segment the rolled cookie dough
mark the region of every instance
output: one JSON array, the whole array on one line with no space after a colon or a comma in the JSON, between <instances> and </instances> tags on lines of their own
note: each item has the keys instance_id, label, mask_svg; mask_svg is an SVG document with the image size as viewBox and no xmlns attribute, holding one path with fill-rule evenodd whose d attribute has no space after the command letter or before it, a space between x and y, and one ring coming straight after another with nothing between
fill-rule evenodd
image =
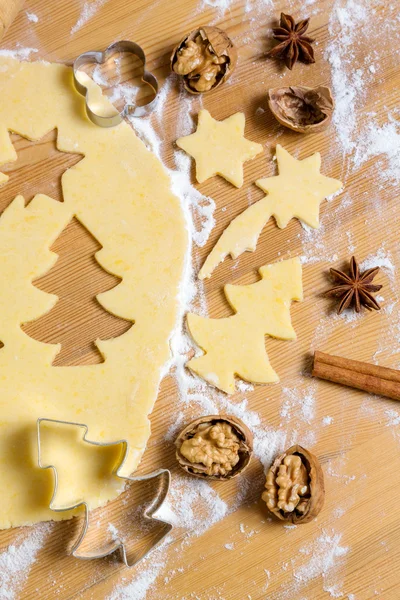
<instances>
[{"instance_id":1,"label":"rolled cookie dough","mask_svg":"<svg viewBox=\"0 0 400 600\"><path fill-rule=\"evenodd\" d=\"M149 415L156 399L162 368L169 356L168 340L177 318L177 295L188 240L180 202L171 192L169 178L158 160L137 137L127 122L108 129L95 126L86 117L83 97L74 90L71 68L58 64L20 62L0 56L0 165L15 160L16 155L9 137L9 130L33 140L40 139L54 127L58 129L57 148L62 151L82 153L85 157L79 164L65 172L62 178L64 202L60 203L46 196L38 195L26 206L20 195L6 209L0 219L0 339L4 345L0 350L0 482L3 497L0 506L0 527L18 526L49 519L62 519L71 515L51 512L48 505L53 488L52 472L37 468L36 419L42 417L88 424L90 440L109 443L126 437L129 444L129 454L121 474L128 475L137 467L150 434ZM135 323L128 332L115 339L96 342L106 362L88 366L53 367L52 362L60 346L38 342L25 334L19 325L49 311L58 298L37 289L31 281L50 269L57 258L48 248L75 215L103 247L95 256L102 267L123 279L117 287L98 296L98 300L107 311ZM82 442L81 431L56 428L44 438L44 461L54 462L60 469L59 504L84 499L94 508L119 494L120 484L110 473L117 459L114 448L94 448ZM91 97L101 110L110 112L112 108L101 95L99 88L89 81ZM1 185L7 185L6 179L0 175Z\"/></svg>"}]
</instances>

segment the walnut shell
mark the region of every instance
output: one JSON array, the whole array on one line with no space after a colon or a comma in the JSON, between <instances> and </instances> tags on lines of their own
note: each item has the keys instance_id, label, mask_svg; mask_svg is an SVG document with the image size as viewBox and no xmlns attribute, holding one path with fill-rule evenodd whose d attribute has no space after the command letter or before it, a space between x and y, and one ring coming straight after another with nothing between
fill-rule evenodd
<instances>
[{"instance_id":1,"label":"walnut shell","mask_svg":"<svg viewBox=\"0 0 400 600\"><path fill-rule=\"evenodd\" d=\"M203 479L214 480L224 480L233 478L245 470L250 461L253 450L253 435L247 426L239 419L231 415L222 414L220 415L207 415L196 419L191 422L180 432L175 441L176 451L176 457L179 464L184 471L189 474ZM180 453L181 448L184 441L192 439L198 430L199 425L206 423L215 424L220 422L229 424L234 432L240 438L239 459L237 463L230 472L224 475L212 475L207 473L207 467L202 463L197 462L193 463Z\"/></svg>"},{"instance_id":2,"label":"walnut shell","mask_svg":"<svg viewBox=\"0 0 400 600\"><path fill-rule=\"evenodd\" d=\"M268 507L268 501L271 497L269 491L264 491L262 498L266 503L269 511L281 520L290 522L294 524L302 524L307 523L314 519L319 513L323 507L325 494L324 479L323 472L317 457L307 450L298 445L294 445L276 458L268 472L265 486L268 490L268 481L274 480L277 491L279 487L276 481L279 473L279 469L286 457L295 455L300 457L308 476L308 493L300 499L304 509L300 512L295 508L290 512L285 511L276 506L273 508Z\"/></svg>"},{"instance_id":3,"label":"walnut shell","mask_svg":"<svg viewBox=\"0 0 400 600\"><path fill-rule=\"evenodd\" d=\"M268 91L268 104L271 111L275 117L282 125L300 133L313 132L324 130L328 125L331 119L334 107L334 102L330 88L322 86L313 88L301 86L294 86L285 88L273 88Z\"/></svg>"},{"instance_id":4,"label":"walnut shell","mask_svg":"<svg viewBox=\"0 0 400 600\"><path fill-rule=\"evenodd\" d=\"M219 58L226 57L226 62L220 66L220 72L210 90L201 92L194 88L190 73L182 76L184 88L191 94L197 94L206 93L216 88L227 80L234 70L237 60L237 52L232 42L226 33L222 30L213 26L202 26L187 34L174 49L171 58L171 70L174 71L174 66L178 58L178 54L185 46L187 42L195 40L199 34L204 43L204 48L208 47L213 54Z\"/></svg>"}]
</instances>

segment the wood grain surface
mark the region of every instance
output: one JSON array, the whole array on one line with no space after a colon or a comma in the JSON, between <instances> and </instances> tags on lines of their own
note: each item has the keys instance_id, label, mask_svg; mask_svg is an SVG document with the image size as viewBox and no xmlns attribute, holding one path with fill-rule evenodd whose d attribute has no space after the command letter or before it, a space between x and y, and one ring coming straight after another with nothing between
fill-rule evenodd
<instances>
[{"instance_id":1,"label":"wood grain surface","mask_svg":"<svg viewBox=\"0 0 400 600\"><path fill-rule=\"evenodd\" d=\"M322 172L345 182L345 194L321 205L321 232L309 235L295 219L282 231L271 220L263 230L255 253L246 253L237 260L226 259L205 285L205 297L210 316L217 317L231 314L221 289L226 282L249 283L257 280L257 268L279 258L307 254L303 272L305 300L292 306L292 320L298 336L297 342L265 341L271 362L281 377L281 384L257 387L247 394L236 393L233 402L248 401L248 409L260 415L261 427L279 432L289 441L307 444L320 457L326 477L326 504L315 523L286 529L281 523L269 520L259 500L263 485L263 467L255 458L242 479L212 485L229 507L228 515L198 537L178 528L164 553L130 570L113 559L82 562L65 554L77 520L53 525L27 577L17 587L12 599L96 600L111 597L144 599L146 592L112 592L137 580L160 560L165 562L146 594L148 599L251 600L265 599L316 600L331 598L397 600L400 596L400 527L397 503L400 484L400 420L398 403L319 381L314 383L309 377L309 354L315 349L393 367L399 367L399 287L394 274L383 268L376 281L383 284L383 310L379 313L364 313L356 319L335 317L331 301L323 297L329 266L343 266L353 250L360 261L381 250L390 255L396 268L400 265L398 191L390 180L383 184L377 175L386 167L385 156L368 159L357 170L339 144L337 128L305 137L280 127L266 107L266 89L289 84L330 85L330 67L323 53L335 34L327 26L332 11L345 6L352 11L356 2L337 0L253 2L232 1L225 12L209 5L224 3L189 0L92 0L93 14L81 28L70 34L82 12L84 1L28 0L26 9L38 15L38 23L31 23L21 11L0 46L11 50L20 45L39 49L30 58L69 63L83 51L102 48L118 39L133 39L144 47L150 68L163 84L169 73L169 55L181 37L197 25L213 22L226 30L239 48L239 62L230 82L203 98L203 106L220 120L239 110L246 114L246 137L264 145L265 152L245 165L245 184L238 190L217 176L196 187L216 201L216 224L205 247L193 249L194 264L200 266L223 230L247 206L264 196L253 181L276 173L272 157L277 141L300 159L320 150L322 157ZM55 243L60 261L37 285L60 296L58 312L29 326L28 334L46 341L64 343L63 364L87 364L98 360L92 344L95 338L122 334L130 324L101 312L93 296L119 282L99 268L93 257L99 245L75 220ZM355 107L361 125L371 119L384 124L399 100L399 35L387 35L387 24L398 17L399 5L374 1L376 24L372 37L361 32L347 59L349 69L364 71L363 102ZM25 192L27 200L39 191L61 200L60 176L78 157L57 153L53 133L37 144L14 136L19 161L6 167L11 180L0 192L0 211L4 210L16 193ZM270 46L269 31L282 9L300 19L312 13L310 32L317 41L315 66L296 65L292 73L264 55ZM173 446L164 436L181 409L174 377L165 377L151 418L152 435L138 473L144 473L162 465L177 475ZM201 100L189 103L174 81L160 123L155 115L151 121L162 140L161 152L166 165L174 169L173 153L178 123L197 114ZM126 520L125 507L131 497L134 503L143 498L141 490L131 489L97 516L110 521ZM0 550L30 535L30 528L0 532ZM315 401L314 415L304 420L302 406L311 392ZM202 409L194 404L185 408L185 417L198 416ZM367 69L372 50L379 69L375 76ZM299 395L300 403L290 406L290 393Z\"/></svg>"}]
</instances>

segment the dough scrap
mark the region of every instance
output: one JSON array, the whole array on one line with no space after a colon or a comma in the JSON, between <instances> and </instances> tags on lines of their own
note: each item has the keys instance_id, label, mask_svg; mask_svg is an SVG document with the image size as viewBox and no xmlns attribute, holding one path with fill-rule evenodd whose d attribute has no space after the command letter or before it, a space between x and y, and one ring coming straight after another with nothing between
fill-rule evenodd
<instances>
[{"instance_id":1,"label":"dough scrap","mask_svg":"<svg viewBox=\"0 0 400 600\"><path fill-rule=\"evenodd\" d=\"M39 193L26 207L22 195L16 198L0 216L0 340L5 344L0 350L0 485L3 494L0 509L0 528L30 524L44 520L70 518L71 513L53 513L48 506L53 489L52 473L37 468L36 419L41 417L88 424L90 440L111 443L124 438L129 442L129 454L120 475L129 476L138 465L150 434L149 415L156 399L162 368L169 357L169 339L178 315L177 297L188 241L183 212L178 198L171 192L169 179L160 162L141 142L127 123L108 129L95 126L86 118L84 98L74 90L71 68L59 64L19 62L9 57L0 57L0 165L15 160L16 154L10 139L9 130L37 141L56 126L58 131L57 146L60 151L82 153L85 158L62 175L63 204ZM96 342L106 362L96 365L55 367L51 365L60 346L38 342L24 333L19 325L37 318L51 309L58 297L37 289L31 281L48 271L58 258L48 249L75 215L103 247L95 256L102 267L122 280L118 286L96 297L106 310L135 324L119 338ZM60 427L43 441L44 460L56 464L60 471L58 499L71 501L85 499L92 509L117 496L122 485L110 474L116 460L112 450L91 448L82 439L80 430L60 435ZM99 88L88 80L93 96L107 108L108 100L100 98Z\"/></svg>"},{"instance_id":2,"label":"dough scrap","mask_svg":"<svg viewBox=\"0 0 400 600\"><path fill-rule=\"evenodd\" d=\"M235 374L247 381L255 383L265 383L276 382L280 379L271 366L265 348L265 335L286 340L297 338L291 322L290 313L291 300L303 300L302 279L302 268L298 257L259 268L261 280L255 284L241 286L229 285L224 286L224 292L231 306L237 314L227 318L217 319L207 318L191 313L187 317L188 329L196 342L206 354L190 360L187 365L191 370L214 386L230 394L235 392Z\"/></svg>"},{"instance_id":3,"label":"dough scrap","mask_svg":"<svg viewBox=\"0 0 400 600\"><path fill-rule=\"evenodd\" d=\"M304 160L297 160L278 144L276 148L276 153L279 175L262 179L256 181L257 186L269 195L252 205L232 221L222 234L215 246L208 256L199 273L199 279L209 278L216 267L229 255L235 259L247 250L254 253L260 233L271 216L275 217L278 228L285 228L292 218L297 218L312 228L319 228L319 208L321 201L339 191L344 186L340 181L320 174L321 156L318 151Z\"/></svg>"},{"instance_id":4,"label":"dough scrap","mask_svg":"<svg viewBox=\"0 0 400 600\"><path fill-rule=\"evenodd\" d=\"M196 179L200 184L212 176L220 175L239 189L243 184L243 162L253 158L263 150L262 145L248 140L244 137L245 121L245 115L239 112L222 121L215 120L206 109L199 111L197 131L191 135L179 138L175 143L196 160Z\"/></svg>"}]
</instances>

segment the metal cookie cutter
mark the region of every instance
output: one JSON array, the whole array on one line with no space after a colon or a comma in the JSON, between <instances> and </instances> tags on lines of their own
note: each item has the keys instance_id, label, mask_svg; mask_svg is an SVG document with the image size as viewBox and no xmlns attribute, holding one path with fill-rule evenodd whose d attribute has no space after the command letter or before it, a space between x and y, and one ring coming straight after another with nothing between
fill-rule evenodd
<instances>
[{"instance_id":1,"label":"metal cookie cutter","mask_svg":"<svg viewBox=\"0 0 400 600\"><path fill-rule=\"evenodd\" d=\"M146 58L143 49L136 43L124 40L113 43L103 51L92 51L86 52L77 57L73 65L73 72L75 87L85 98L87 114L91 121L98 126L107 127L111 127L121 123L125 116L141 117L146 115L154 109L156 102L158 90L158 82L155 76L146 70ZM90 64L103 64L115 54L124 52L128 52L139 58L143 66L143 70L142 81L147 84L152 88L154 96L147 104L140 106L133 104L126 104L122 111L116 115L108 116L102 116L93 111L88 104L88 90L86 86L79 81L77 73L82 66Z\"/></svg>"},{"instance_id":2,"label":"metal cookie cutter","mask_svg":"<svg viewBox=\"0 0 400 600\"><path fill-rule=\"evenodd\" d=\"M162 506L168 494L172 475L168 469L160 469L142 476L132 477L123 477L119 472L127 457L128 443L125 439L110 443L95 442L87 439L88 429L87 425L79 423L46 418L38 418L37 423L38 464L41 469L52 469L54 476L54 489L49 506L53 510L59 512L70 510L83 506L85 511L83 527L70 552L74 557L88 560L106 557L119 550L122 560L127 567L133 567L142 560L165 539L173 527L171 523L161 520L154 515ZM160 476L159 486L151 504L146 508L143 514L144 518L149 521L156 521L166 526L162 532L140 557L129 563L125 543L117 538L105 546L85 553L78 551L88 530L90 509L84 499L71 506L55 506L55 500L58 488L58 475L55 465L43 465L41 455L41 437L40 428L42 423L52 423L64 425L71 425L80 427L84 430L83 441L95 446L116 446L121 444L124 448L123 457L114 471L115 475L126 481L146 481Z\"/></svg>"}]
</instances>

